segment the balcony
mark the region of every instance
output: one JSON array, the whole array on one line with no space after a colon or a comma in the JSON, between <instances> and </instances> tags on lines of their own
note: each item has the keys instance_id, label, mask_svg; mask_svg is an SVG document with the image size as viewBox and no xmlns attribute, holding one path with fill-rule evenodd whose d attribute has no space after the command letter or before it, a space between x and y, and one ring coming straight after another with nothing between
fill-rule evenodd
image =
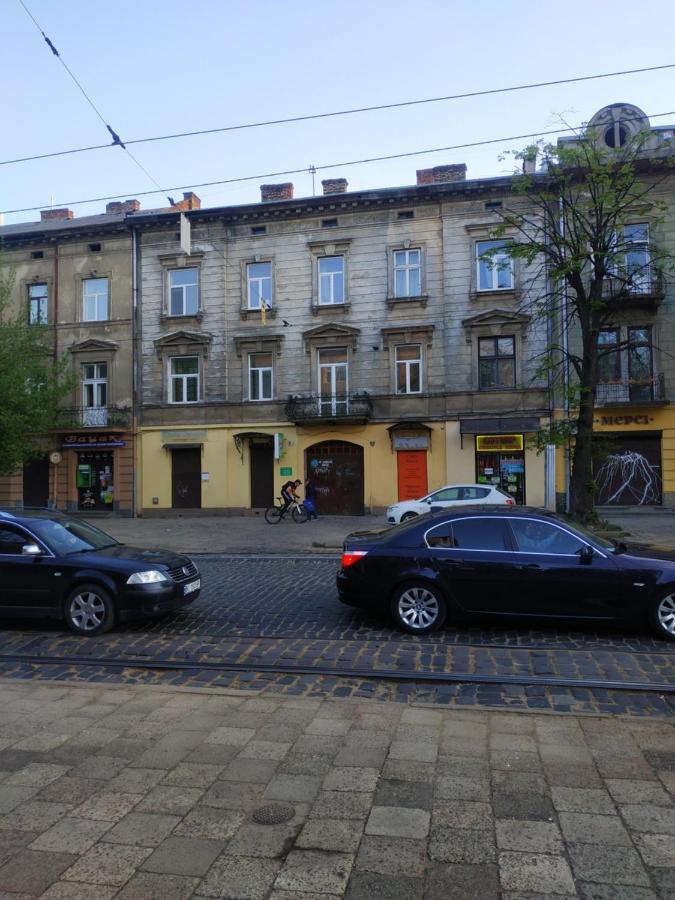
<instances>
[{"instance_id":1,"label":"balcony","mask_svg":"<svg viewBox=\"0 0 675 900\"><path fill-rule=\"evenodd\" d=\"M652 309L660 305L664 298L666 286L663 271L652 265L648 265L644 269L632 275L619 275L605 279L603 287L603 295L606 300L620 308L643 308Z\"/></svg>"},{"instance_id":2,"label":"balcony","mask_svg":"<svg viewBox=\"0 0 675 900\"><path fill-rule=\"evenodd\" d=\"M629 380L613 382L601 382L597 386L595 407L605 407L618 405L666 403L665 382L662 374L655 378L644 380Z\"/></svg>"},{"instance_id":3,"label":"balcony","mask_svg":"<svg viewBox=\"0 0 675 900\"><path fill-rule=\"evenodd\" d=\"M371 417L373 410L372 401L368 393L364 392L345 396L316 394L301 396L290 396L285 406L285 413L288 419L296 424L305 424L329 422L339 422L365 424Z\"/></svg>"},{"instance_id":4,"label":"balcony","mask_svg":"<svg viewBox=\"0 0 675 900\"><path fill-rule=\"evenodd\" d=\"M58 428L89 428L124 429L129 427L131 420L131 412L130 408L110 407L76 407L61 410Z\"/></svg>"}]
</instances>

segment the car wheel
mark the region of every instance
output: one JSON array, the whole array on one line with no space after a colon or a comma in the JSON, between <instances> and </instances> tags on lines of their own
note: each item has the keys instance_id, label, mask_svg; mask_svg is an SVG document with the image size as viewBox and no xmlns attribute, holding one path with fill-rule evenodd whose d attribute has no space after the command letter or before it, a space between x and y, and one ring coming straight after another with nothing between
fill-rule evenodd
<instances>
[{"instance_id":1,"label":"car wheel","mask_svg":"<svg viewBox=\"0 0 675 900\"><path fill-rule=\"evenodd\" d=\"M650 612L650 619L653 630L661 637L670 640L675 640L675 589L671 589L661 593L653 603Z\"/></svg>"},{"instance_id":2,"label":"car wheel","mask_svg":"<svg viewBox=\"0 0 675 900\"><path fill-rule=\"evenodd\" d=\"M408 512L404 514L401 517L400 521L402 522L410 520L416 517L417 517L417 513L413 512Z\"/></svg>"},{"instance_id":3,"label":"car wheel","mask_svg":"<svg viewBox=\"0 0 675 900\"><path fill-rule=\"evenodd\" d=\"M426 634L440 628L445 620L447 612L446 602L438 588L426 582L410 582L401 586L394 592L391 605L392 614L397 625L402 629L413 634Z\"/></svg>"},{"instance_id":4,"label":"car wheel","mask_svg":"<svg viewBox=\"0 0 675 900\"><path fill-rule=\"evenodd\" d=\"M83 584L74 589L66 599L64 613L66 621L70 629L80 635L92 636L102 634L110 630L115 622L115 607L107 591L96 584Z\"/></svg>"}]
</instances>

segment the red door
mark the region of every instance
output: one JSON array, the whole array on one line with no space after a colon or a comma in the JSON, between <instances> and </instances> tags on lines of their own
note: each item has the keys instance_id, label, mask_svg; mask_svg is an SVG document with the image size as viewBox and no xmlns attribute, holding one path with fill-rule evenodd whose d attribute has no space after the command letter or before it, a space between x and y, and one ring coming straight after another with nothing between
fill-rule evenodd
<instances>
[{"instance_id":1,"label":"red door","mask_svg":"<svg viewBox=\"0 0 675 900\"><path fill-rule=\"evenodd\" d=\"M398 464L398 500L416 499L425 495L428 489L427 482L427 450L403 450L397 452Z\"/></svg>"}]
</instances>

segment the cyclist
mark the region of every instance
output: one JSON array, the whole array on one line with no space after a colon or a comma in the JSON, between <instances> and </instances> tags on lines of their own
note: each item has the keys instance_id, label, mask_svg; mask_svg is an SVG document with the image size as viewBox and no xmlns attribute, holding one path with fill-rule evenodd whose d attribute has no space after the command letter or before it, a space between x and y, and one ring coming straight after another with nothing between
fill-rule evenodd
<instances>
[{"instance_id":1,"label":"cyclist","mask_svg":"<svg viewBox=\"0 0 675 900\"><path fill-rule=\"evenodd\" d=\"M285 512L296 497L297 488L303 483L299 480L290 480L283 485L281 489L281 494L284 504L283 512Z\"/></svg>"}]
</instances>

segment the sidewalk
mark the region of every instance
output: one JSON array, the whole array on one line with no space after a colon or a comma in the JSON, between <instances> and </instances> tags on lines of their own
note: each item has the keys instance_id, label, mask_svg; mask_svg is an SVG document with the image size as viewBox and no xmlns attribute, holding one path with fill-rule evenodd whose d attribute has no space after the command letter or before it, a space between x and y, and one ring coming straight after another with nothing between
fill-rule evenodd
<instances>
[{"instance_id":1,"label":"sidewalk","mask_svg":"<svg viewBox=\"0 0 675 900\"><path fill-rule=\"evenodd\" d=\"M174 688L80 685L0 681L0 896L29 900L179 900L212 898L298 900L323 897L467 900L521 900L546 897L651 900L675 896L675 725L666 719L609 718L451 710L375 701L293 699L280 695Z\"/></svg>"}]
</instances>

